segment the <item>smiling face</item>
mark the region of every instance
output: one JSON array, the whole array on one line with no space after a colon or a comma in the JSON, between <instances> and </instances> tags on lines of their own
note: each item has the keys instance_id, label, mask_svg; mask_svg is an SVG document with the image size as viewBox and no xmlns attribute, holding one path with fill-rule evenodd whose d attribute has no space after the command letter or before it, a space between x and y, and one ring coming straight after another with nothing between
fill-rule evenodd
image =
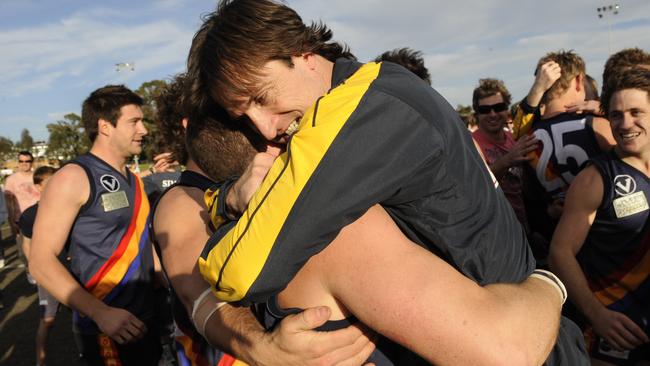
<instances>
[{"instance_id":1,"label":"smiling face","mask_svg":"<svg viewBox=\"0 0 650 366\"><path fill-rule=\"evenodd\" d=\"M236 118L247 116L258 132L268 140L279 143L286 143L307 110L328 90L329 85L313 70L311 56L307 55L299 57L292 57L293 66L289 65L285 62L277 60L267 62L264 66L263 76L260 80L257 92L253 95L235 98L231 106L227 108L229 113Z\"/></svg>"},{"instance_id":2,"label":"smiling face","mask_svg":"<svg viewBox=\"0 0 650 366\"><path fill-rule=\"evenodd\" d=\"M134 104L130 104L120 107L120 115L114 127L110 122L100 120L105 124L104 127L110 131L109 136L110 142L123 157L127 158L141 153L143 137L148 133L143 123L143 114L141 108Z\"/></svg>"},{"instance_id":3,"label":"smiling face","mask_svg":"<svg viewBox=\"0 0 650 366\"><path fill-rule=\"evenodd\" d=\"M484 98L479 99L477 116L479 129L489 135L499 135L503 133L503 129L506 125L508 118L508 107L500 93L495 94ZM484 108L490 110L481 111ZM482 112L488 112L486 113L480 113Z\"/></svg>"},{"instance_id":4,"label":"smiling face","mask_svg":"<svg viewBox=\"0 0 650 366\"><path fill-rule=\"evenodd\" d=\"M18 157L18 171L25 173L31 171L33 163L33 159L32 156L24 154L20 154Z\"/></svg>"},{"instance_id":5,"label":"smiling face","mask_svg":"<svg viewBox=\"0 0 650 366\"><path fill-rule=\"evenodd\" d=\"M625 154L630 155L637 155L650 153L650 138L648 134L650 126L650 97L646 91L635 89L624 89L616 92L611 96L609 110L609 118L613 134L617 142L618 149Z\"/></svg>"}]
</instances>

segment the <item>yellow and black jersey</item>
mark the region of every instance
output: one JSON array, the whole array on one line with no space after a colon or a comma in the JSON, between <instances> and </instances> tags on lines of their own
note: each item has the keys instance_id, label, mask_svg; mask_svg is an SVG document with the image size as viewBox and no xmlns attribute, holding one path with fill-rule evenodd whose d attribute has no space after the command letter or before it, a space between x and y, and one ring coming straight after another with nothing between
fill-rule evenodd
<instances>
[{"instance_id":1,"label":"yellow and black jersey","mask_svg":"<svg viewBox=\"0 0 650 366\"><path fill-rule=\"evenodd\" d=\"M454 109L430 86L402 67L388 62L361 64L347 60L337 60L333 72L332 89L304 115L284 154L279 157L238 221L221 226L209 240L199 260L200 271L220 300L246 305L265 302L284 288L309 258L324 249L343 227L356 220L371 206L380 203L410 239L435 253L453 265L466 276L480 284L521 282L534 270L535 263L523 230L507 200L476 149L469 132ZM589 365L583 349L575 346L583 342L579 328L563 317L556 347L550 355L546 365Z\"/></svg>"},{"instance_id":2,"label":"yellow and black jersey","mask_svg":"<svg viewBox=\"0 0 650 366\"><path fill-rule=\"evenodd\" d=\"M278 158L238 223L219 229L206 245L199 261L201 272L220 300L244 304L263 302L283 289L307 260L328 245L343 227L356 220L370 207L380 202L410 239L433 251L480 284L522 281L532 272L535 262L526 242L525 234L503 194L477 152L469 134L455 111L437 92L403 68L391 63L371 63L363 65L349 60L338 60L335 65L331 90L317 101L301 120L299 130L291 139L286 152Z\"/></svg>"}]
</instances>

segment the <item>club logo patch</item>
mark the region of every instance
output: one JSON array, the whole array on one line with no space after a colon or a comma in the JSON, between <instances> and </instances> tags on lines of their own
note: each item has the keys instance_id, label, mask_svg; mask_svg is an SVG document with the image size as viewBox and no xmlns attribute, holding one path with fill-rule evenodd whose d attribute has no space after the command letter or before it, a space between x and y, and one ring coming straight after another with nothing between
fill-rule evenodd
<instances>
[{"instance_id":1,"label":"club logo patch","mask_svg":"<svg viewBox=\"0 0 650 366\"><path fill-rule=\"evenodd\" d=\"M100 181L101 185L108 191L111 192L115 192L120 189L120 184L117 178L111 175L107 174L100 176Z\"/></svg>"},{"instance_id":2,"label":"club logo patch","mask_svg":"<svg viewBox=\"0 0 650 366\"><path fill-rule=\"evenodd\" d=\"M626 196L635 192L637 187L635 180L631 176L627 175L619 175L614 178L614 188L616 193L621 196Z\"/></svg>"}]
</instances>

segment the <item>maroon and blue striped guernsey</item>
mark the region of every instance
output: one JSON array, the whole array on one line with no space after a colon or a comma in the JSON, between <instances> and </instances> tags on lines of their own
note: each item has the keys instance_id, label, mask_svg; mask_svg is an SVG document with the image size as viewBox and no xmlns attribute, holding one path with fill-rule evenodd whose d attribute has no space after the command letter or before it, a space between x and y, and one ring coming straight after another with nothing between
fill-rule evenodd
<instances>
[{"instance_id":1,"label":"maroon and blue striped guernsey","mask_svg":"<svg viewBox=\"0 0 650 366\"><path fill-rule=\"evenodd\" d=\"M153 257L147 229L150 211L149 203L145 193L141 179L127 170L126 177L95 155L89 153L76 158L69 163L81 166L87 174L90 186L90 194L87 202L82 206L70 232L70 241L71 273L89 293L111 306L125 309L144 322L153 318ZM74 311L74 327L77 332L85 334L93 334L98 332L96 324L91 320Z\"/></svg>"},{"instance_id":2,"label":"maroon and blue striped guernsey","mask_svg":"<svg viewBox=\"0 0 650 366\"><path fill-rule=\"evenodd\" d=\"M648 196L650 195L650 180L646 175L617 157L613 150L593 159L592 163L603 179L604 189L603 199L584 245L578 256L590 288L599 301L612 310L624 313L648 333L650 316L650 241Z\"/></svg>"}]
</instances>

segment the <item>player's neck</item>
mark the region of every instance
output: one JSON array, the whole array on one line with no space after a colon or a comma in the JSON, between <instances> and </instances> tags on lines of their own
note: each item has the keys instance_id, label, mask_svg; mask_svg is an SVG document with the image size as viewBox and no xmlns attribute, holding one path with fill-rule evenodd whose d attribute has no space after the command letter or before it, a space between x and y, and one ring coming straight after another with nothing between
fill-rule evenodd
<instances>
[{"instance_id":1,"label":"player's neck","mask_svg":"<svg viewBox=\"0 0 650 366\"><path fill-rule=\"evenodd\" d=\"M632 166L638 170L642 172L647 176L650 177L650 151L645 151L640 153L634 154L627 153L623 151L617 146L615 148L615 152L618 157L626 163Z\"/></svg>"},{"instance_id":2,"label":"player's neck","mask_svg":"<svg viewBox=\"0 0 650 366\"><path fill-rule=\"evenodd\" d=\"M562 95L549 101L546 105L545 111L542 117L544 119L552 118L553 117L566 112L566 106L575 104L582 101L577 100L576 95L567 91Z\"/></svg>"},{"instance_id":3,"label":"player's neck","mask_svg":"<svg viewBox=\"0 0 650 366\"><path fill-rule=\"evenodd\" d=\"M99 141L96 141L91 148L90 152L124 175L126 175L126 162L127 158L125 156L115 149L108 145Z\"/></svg>"},{"instance_id":4,"label":"player's neck","mask_svg":"<svg viewBox=\"0 0 650 366\"><path fill-rule=\"evenodd\" d=\"M188 159L186 165L185 163L186 169L186 170L195 172L211 179L213 179L207 175L191 158L189 159Z\"/></svg>"}]
</instances>

